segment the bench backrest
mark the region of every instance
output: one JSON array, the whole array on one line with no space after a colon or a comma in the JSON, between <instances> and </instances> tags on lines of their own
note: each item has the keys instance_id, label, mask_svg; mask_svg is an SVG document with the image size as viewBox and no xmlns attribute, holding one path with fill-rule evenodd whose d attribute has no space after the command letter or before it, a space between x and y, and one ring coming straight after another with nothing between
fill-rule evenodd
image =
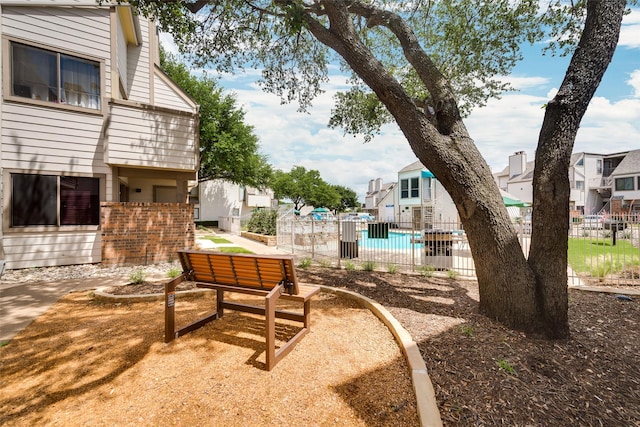
<instances>
[{"instance_id":1,"label":"bench backrest","mask_svg":"<svg viewBox=\"0 0 640 427\"><path fill-rule=\"evenodd\" d=\"M299 293L298 284L295 273L293 255L270 255L236 254L190 250L183 250L178 252L184 273L193 281L265 290L270 290L281 283L285 285L285 290L289 293L295 295Z\"/></svg>"}]
</instances>

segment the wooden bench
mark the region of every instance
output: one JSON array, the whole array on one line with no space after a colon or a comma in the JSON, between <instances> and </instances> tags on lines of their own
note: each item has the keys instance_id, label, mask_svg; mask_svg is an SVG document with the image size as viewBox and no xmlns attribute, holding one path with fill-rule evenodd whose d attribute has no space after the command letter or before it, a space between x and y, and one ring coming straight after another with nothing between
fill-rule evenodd
<instances>
[{"instance_id":1,"label":"wooden bench","mask_svg":"<svg viewBox=\"0 0 640 427\"><path fill-rule=\"evenodd\" d=\"M310 308L311 298L321 290L315 286L299 285L296 278L293 256L277 255L232 254L206 251L185 250L177 251L183 268L183 274L165 285L165 343L170 342L178 337L201 327L207 323L222 317L225 309L233 310L263 315L265 319L266 349L266 369L270 370L285 356L292 350L296 343L308 333L310 326ZM216 311L180 329L175 330L175 290L177 285L184 281L194 281L197 287L216 290ZM299 322L302 328L280 348L276 350L275 333L275 322L276 318ZM264 306L258 306L225 301L224 296L225 292L231 292L263 296L265 301ZM278 299L293 301L302 305L302 313L275 309Z\"/></svg>"}]
</instances>

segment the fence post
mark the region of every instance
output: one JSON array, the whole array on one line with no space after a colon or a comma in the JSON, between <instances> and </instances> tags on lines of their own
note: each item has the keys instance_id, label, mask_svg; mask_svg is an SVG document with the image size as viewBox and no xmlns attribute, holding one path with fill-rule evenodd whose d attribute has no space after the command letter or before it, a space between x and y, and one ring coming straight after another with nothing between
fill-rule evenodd
<instances>
[{"instance_id":1,"label":"fence post","mask_svg":"<svg viewBox=\"0 0 640 427\"><path fill-rule=\"evenodd\" d=\"M337 268L341 268L341 241L341 222L338 218L337 221L338 237L337 254L338 252L337 260L338 258L337 264Z\"/></svg>"},{"instance_id":2,"label":"fence post","mask_svg":"<svg viewBox=\"0 0 640 427\"><path fill-rule=\"evenodd\" d=\"M296 221L295 214L294 216L291 220L291 243L292 253L295 253L295 241L296 225Z\"/></svg>"},{"instance_id":3,"label":"fence post","mask_svg":"<svg viewBox=\"0 0 640 427\"><path fill-rule=\"evenodd\" d=\"M411 249L411 271L415 273L415 239L413 239L413 236L415 236L415 224L413 220L412 222L411 231L411 235L412 237L410 241Z\"/></svg>"},{"instance_id":4,"label":"fence post","mask_svg":"<svg viewBox=\"0 0 640 427\"><path fill-rule=\"evenodd\" d=\"M311 258L315 260L315 220L312 216L311 225L311 240L310 238L311 244Z\"/></svg>"}]
</instances>

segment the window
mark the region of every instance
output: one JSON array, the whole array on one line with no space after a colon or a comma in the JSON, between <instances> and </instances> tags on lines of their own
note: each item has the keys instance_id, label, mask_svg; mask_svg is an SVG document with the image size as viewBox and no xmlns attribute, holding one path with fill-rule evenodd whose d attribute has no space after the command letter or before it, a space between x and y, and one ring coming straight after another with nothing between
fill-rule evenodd
<instances>
[{"instance_id":1,"label":"window","mask_svg":"<svg viewBox=\"0 0 640 427\"><path fill-rule=\"evenodd\" d=\"M623 191L634 190L634 181L633 177L627 177L625 178L616 178L615 181L615 190L618 191Z\"/></svg>"},{"instance_id":2,"label":"window","mask_svg":"<svg viewBox=\"0 0 640 427\"><path fill-rule=\"evenodd\" d=\"M581 180L575 182L575 188L578 190L584 190L585 188L585 182Z\"/></svg>"},{"instance_id":3,"label":"window","mask_svg":"<svg viewBox=\"0 0 640 427\"><path fill-rule=\"evenodd\" d=\"M401 182L401 198L409 198L408 179L402 179Z\"/></svg>"},{"instance_id":4,"label":"window","mask_svg":"<svg viewBox=\"0 0 640 427\"><path fill-rule=\"evenodd\" d=\"M419 197L419 178L417 177L407 179L401 179L401 193L400 198L415 198Z\"/></svg>"},{"instance_id":5,"label":"window","mask_svg":"<svg viewBox=\"0 0 640 427\"><path fill-rule=\"evenodd\" d=\"M410 186L411 196L412 198L419 197L419 178L417 177L413 178L411 178L411 188Z\"/></svg>"},{"instance_id":6,"label":"window","mask_svg":"<svg viewBox=\"0 0 640 427\"><path fill-rule=\"evenodd\" d=\"M423 200L431 200L432 198L432 178L423 178Z\"/></svg>"},{"instance_id":7,"label":"window","mask_svg":"<svg viewBox=\"0 0 640 427\"><path fill-rule=\"evenodd\" d=\"M30 174L11 174L11 188L12 192L11 209L11 227L45 226L98 225L100 218L100 201L99 192L100 182L99 178L76 177Z\"/></svg>"},{"instance_id":8,"label":"window","mask_svg":"<svg viewBox=\"0 0 640 427\"><path fill-rule=\"evenodd\" d=\"M602 159L598 159L597 158L596 163L597 174L602 174L603 170L603 163Z\"/></svg>"},{"instance_id":9,"label":"window","mask_svg":"<svg viewBox=\"0 0 640 427\"><path fill-rule=\"evenodd\" d=\"M101 110L101 102L100 63L19 43L11 42L11 95L19 97L98 110Z\"/></svg>"},{"instance_id":10,"label":"window","mask_svg":"<svg viewBox=\"0 0 640 427\"><path fill-rule=\"evenodd\" d=\"M60 176L60 225L99 225L99 179L95 178L71 177Z\"/></svg>"}]
</instances>

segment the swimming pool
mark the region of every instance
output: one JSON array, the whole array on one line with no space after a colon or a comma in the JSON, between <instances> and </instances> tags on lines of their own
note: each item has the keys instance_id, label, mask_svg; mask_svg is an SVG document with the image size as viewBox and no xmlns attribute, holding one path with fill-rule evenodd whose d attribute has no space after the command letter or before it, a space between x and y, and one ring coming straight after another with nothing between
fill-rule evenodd
<instances>
[{"instance_id":1,"label":"swimming pool","mask_svg":"<svg viewBox=\"0 0 640 427\"><path fill-rule=\"evenodd\" d=\"M421 233L416 233L388 232L388 239L380 238L368 238L368 230L363 230L360 235L358 242L358 246L361 248L372 249L385 249L404 250L408 250L412 248L423 248L423 243L412 243L412 239L421 239Z\"/></svg>"}]
</instances>

